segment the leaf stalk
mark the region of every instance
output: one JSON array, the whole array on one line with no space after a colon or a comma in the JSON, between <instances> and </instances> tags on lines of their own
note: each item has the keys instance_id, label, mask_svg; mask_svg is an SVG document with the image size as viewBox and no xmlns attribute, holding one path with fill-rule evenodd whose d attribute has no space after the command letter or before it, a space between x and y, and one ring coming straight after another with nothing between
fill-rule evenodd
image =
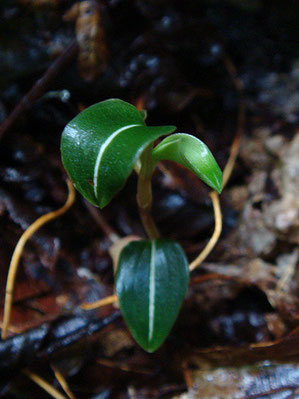
<instances>
[{"instance_id":1,"label":"leaf stalk","mask_svg":"<svg viewBox=\"0 0 299 399\"><path fill-rule=\"evenodd\" d=\"M139 209L139 214L144 228L147 234L150 239L155 239L160 237L160 234L151 214L152 204L152 187L151 180L155 165L155 164L152 158L152 153L153 143L145 149L140 157L141 168L138 175L137 194L137 201Z\"/></svg>"}]
</instances>

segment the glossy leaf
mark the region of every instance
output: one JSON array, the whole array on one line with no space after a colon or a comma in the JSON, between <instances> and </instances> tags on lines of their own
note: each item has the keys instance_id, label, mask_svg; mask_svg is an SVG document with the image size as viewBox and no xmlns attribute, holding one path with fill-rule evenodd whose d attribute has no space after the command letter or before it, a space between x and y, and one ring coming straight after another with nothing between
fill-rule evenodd
<instances>
[{"instance_id":1,"label":"glossy leaf","mask_svg":"<svg viewBox=\"0 0 299 399\"><path fill-rule=\"evenodd\" d=\"M151 143L159 137L169 134L175 130L175 126L147 127L144 122L145 112L139 111L132 105L118 99L110 99L96 104L86 109L74 118L65 128L63 132L61 146L62 158L65 169L78 190L84 197L96 206L103 207L108 204L113 197L124 185L142 151Z\"/></svg>"},{"instance_id":2,"label":"glossy leaf","mask_svg":"<svg viewBox=\"0 0 299 399\"><path fill-rule=\"evenodd\" d=\"M158 145L153 150L153 157L156 162L163 160L168 160L173 161L187 168L191 171L213 189L220 193L222 189L222 173L218 165L209 149L202 141L195 137L184 133L178 133L166 138Z\"/></svg>"},{"instance_id":3,"label":"glossy leaf","mask_svg":"<svg viewBox=\"0 0 299 399\"><path fill-rule=\"evenodd\" d=\"M130 242L123 250L120 256L116 278L116 292L120 303L120 307L125 320L135 340L148 352L153 352L161 345L169 333L176 319L187 290L189 276L188 261L180 245L173 241L161 239Z\"/></svg>"}]
</instances>

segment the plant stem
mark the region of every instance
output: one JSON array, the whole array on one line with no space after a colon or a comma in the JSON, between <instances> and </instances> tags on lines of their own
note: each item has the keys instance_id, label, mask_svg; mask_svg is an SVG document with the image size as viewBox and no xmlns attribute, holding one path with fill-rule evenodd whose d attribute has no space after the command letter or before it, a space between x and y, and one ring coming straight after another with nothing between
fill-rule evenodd
<instances>
[{"instance_id":1,"label":"plant stem","mask_svg":"<svg viewBox=\"0 0 299 399\"><path fill-rule=\"evenodd\" d=\"M138 177L137 194L137 202L138 204L140 217L144 228L149 238L152 239L158 238L160 235L151 214L152 202L152 191L151 178L153 173L154 167L154 163L152 159L152 151L153 145L151 144L145 149L140 158L141 166Z\"/></svg>"}]
</instances>

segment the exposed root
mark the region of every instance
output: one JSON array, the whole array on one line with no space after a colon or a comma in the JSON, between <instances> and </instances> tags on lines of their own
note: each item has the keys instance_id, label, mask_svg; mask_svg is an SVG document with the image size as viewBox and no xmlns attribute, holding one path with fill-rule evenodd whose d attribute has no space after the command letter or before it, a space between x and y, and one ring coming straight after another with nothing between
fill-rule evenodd
<instances>
[{"instance_id":1,"label":"exposed root","mask_svg":"<svg viewBox=\"0 0 299 399\"><path fill-rule=\"evenodd\" d=\"M9 325L12 307L13 300L13 296L15 281L20 259L22 255L24 247L29 238L38 230L45 224L54 219L62 215L71 207L74 202L75 198L75 190L72 183L67 179L68 193L68 197L66 202L60 209L51 212L47 214L43 215L39 218L32 224L28 228L22 235L17 244L13 253L9 268L7 281L6 286L4 309L4 313L2 331L1 335L2 339L6 339Z\"/></svg>"},{"instance_id":2,"label":"exposed root","mask_svg":"<svg viewBox=\"0 0 299 399\"><path fill-rule=\"evenodd\" d=\"M222 218L220 205L218 193L214 191L213 190L210 194L210 195L212 202L214 211L215 225L214 231L212 236L206 246L203 250L194 261L191 262L189 266L189 270L192 271L202 263L210 253L216 244L220 236L222 229Z\"/></svg>"}]
</instances>

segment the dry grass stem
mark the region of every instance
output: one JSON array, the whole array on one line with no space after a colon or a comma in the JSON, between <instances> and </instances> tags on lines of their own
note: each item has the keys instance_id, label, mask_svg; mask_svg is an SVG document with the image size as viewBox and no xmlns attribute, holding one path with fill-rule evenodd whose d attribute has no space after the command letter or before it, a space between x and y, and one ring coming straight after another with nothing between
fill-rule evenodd
<instances>
[{"instance_id":1,"label":"dry grass stem","mask_svg":"<svg viewBox=\"0 0 299 399\"><path fill-rule=\"evenodd\" d=\"M71 391L68 384L63 375L56 367L52 365L51 367L57 380L67 395L69 399L76 399L74 395Z\"/></svg>"},{"instance_id":2,"label":"dry grass stem","mask_svg":"<svg viewBox=\"0 0 299 399\"><path fill-rule=\"evenodd\" d=\"M104 306L116 303L117 301L118 300L116 295L112 295L91 303L84 303L79 307L84 310L91 310Z\"/></svg>"},{"instance_id":3,"label":"dry grass stem","mask_svg":"<svg viewBox=\"0 0 299 399\"><path fill-rule=\"evenodd\" d=\"M55 388L49 383L38 375L32 372L27 369L22 372L30 379L38 385L43 389L51 396L56 399L68 399L63 395Z\"/></svg>"}]
</instances>

